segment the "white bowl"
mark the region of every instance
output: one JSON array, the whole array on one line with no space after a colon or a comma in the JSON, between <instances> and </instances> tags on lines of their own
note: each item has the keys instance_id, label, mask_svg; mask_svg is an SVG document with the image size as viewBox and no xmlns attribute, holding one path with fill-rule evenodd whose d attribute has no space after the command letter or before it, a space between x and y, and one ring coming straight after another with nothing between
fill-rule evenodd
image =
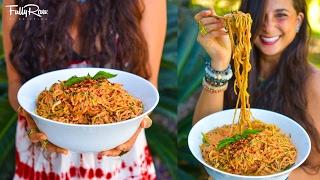
<instances>
[{"instance_id":1,"label":"white bowl","mask_svg":"<svg viewBox=\"0 0 320 180\"><path fill-rule=\"evenodd\" d=\"M189 134L188 138L188 142L189 148L194 157L203 165L210 176L214 177L214 180L239 180L252 179L275 180L285 180L293 170L300 166L304 162L308 156L310 152L311 148L311 143L308 135L304 129L297 123L291 119L281 114L270 111L258 109L250 109L254 117L264 122L277 125L285 134L291 135L291 139L297 150L297 158L295 164L290 168L282 172L270 175L262 176L246 176L233 174L222 171L213 167L206 163L202 157L200 146L202 143L202 134L200 133L205 133L215 128L220 127L226 124L231 124L234 112L234 108L229 110L221 111L210 115L202 119L193 126ZM239 115L239 109L235 117L237 118Z\"/></svg>"},{"instance_id":2,"label":"white bowl","mask_svg":"<svg viewBox=\"0 0 320 180\"><path fill-rule=\"evenodd\" d=\"M103 150L111 149L127 141L134 133L138 128L144 116L148 115L156 106L159 100L159 95L157 89L148 81L136 75L126 72L117 70L100 68L76 68L74 69L67 69L55 71L43 74L33 78L25 83L19 90L18 95L18 101L22 108L26 110L31 116L37 125L39 129L47 135L49 141L58 146L76 152L99 152ZM94 75L99 71L105 71L113 74L117 74L117 76L109 79L109 81L123 84L123 86L129 93L143 102L144 109L143 114L131 119L116 123L97 125L89 125L71 124L59 122L41 117L35 113L36 105L36 100L40 92L49 87L60 80L66 80L75 75L80 76L84 76L89 73L92 77Z\"/></svg>"}]
</instances>

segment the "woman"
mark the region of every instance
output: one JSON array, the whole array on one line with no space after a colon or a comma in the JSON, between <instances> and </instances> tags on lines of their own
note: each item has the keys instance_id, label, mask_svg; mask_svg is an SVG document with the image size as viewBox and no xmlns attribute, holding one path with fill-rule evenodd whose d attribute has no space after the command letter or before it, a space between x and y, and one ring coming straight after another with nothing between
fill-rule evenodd
<instances>
[{"instance_id":1,"label":"woman","mask_svg":"<svg viewBox=\"0 0 320 180\"><path fill-rule=\"evenodd\" d=\"M240 7L241 11L251 14L253 20L251 41L253 45L251 56L252 69L249 76L249 90L251 107L266 109L284 114L295 120L307 130L312 140L312 149L309 157L304 165L296 170L290 175L290 179L319 179L320 175L320 140L319 136L320 130L320 116L318 112L318 105L320 101L320 71L308 63L307 57L308 47L308 25L305 0L263 0L257 1L243 0ZM231 45L230 40L225 30L223 21L212 16L216 12L207 10L199 12L195 17L195 20L205 26L205 30L198 35L198 42L204 47L211 59L211 70L218 72L227 72L231 57ZM205 87L202 91L195 110L193 121L195 123L204 116L221 110L235 107L236 98L233 89L233 85L234 77L220 87L215 87L217 90L209 92Z\"/></svg>"},{"instance_id":2,"label":"woman","mask_svg":"<svg viewBox=\"0 0 320 180\"><path fill-rule=\"evenodd\" d=\"M7 67L9 90L9 99L13 109L18 110L17 93L20 86L29 79L39 74L58 69L87 66L104 67L119 69L131 72L144 77L157 86L157 81L166 27L166 1L134 0L119 1L99 0L78 1L74 0L58 1L41 0L37 1L21 1L5 0L3 12L3 28L5 55ZM155 179L155 172L151 156L147 146L144 131L140 133L141 129L149 127L151 124L147 117L142 123L140 127L131 139L114 149L96 154L90 153L76 153L54 146L51 142L47 143L45 134L37 131L35 123L25 111L21 110L18 119L16 143L16 166L15 179L49 178L66 179L88 179L92 178L115 179ZM26 16L13 14L5 5L15 5L22 7L28 4L37 4L41 10L48 10L39 18L35 13L31 13ZM39 146L41 141L44 148Z\"/></svg>"}]
</instances>

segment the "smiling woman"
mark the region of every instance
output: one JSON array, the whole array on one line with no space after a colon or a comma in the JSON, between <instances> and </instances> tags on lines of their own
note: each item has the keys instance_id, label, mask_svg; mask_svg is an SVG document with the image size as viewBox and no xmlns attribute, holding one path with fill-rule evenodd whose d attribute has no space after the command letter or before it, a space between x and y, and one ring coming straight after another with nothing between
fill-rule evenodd
<instances>
[{"instance_id":1,"label":"smiling woman","mask_svg":"<svg viewBox=\"0 0 320 180\"><path fill-rule=\"evenodd\" d=\"M263 23L259 32L254 40L256 47L260 50L262 59L266 59L265 56L274 57L275 59L279 59L281 54L288 45L292 42L296 35L300 30L301 25L304 18L304 13L296 11L292 5L290 1L280 1L276 3L270 3L265 10L265 14Z\"/></svg>"},{"instance_id":2,"label":"smiling woman","mask_svg":"<svg viewBox=\"0 0 320 180\"><path fill-rule=\"evenodd\" d=\"M265 109L281 113L290 117L306 129L311 137L313 144L310 156L301 168L293 172L290 178L293 179L312 178L317 179L320 174L320 116L316 108L320 101L320 71L308 62L308 46L309 30L307 13L305 0L263 0L259 1L241 0L240 10L246 13L250 13L253 20L251 32L252 36L251 41L253 48L251 55L250 62L252 66L252 70L249 76L249 85L250 101L251 107ZM224 27L223 23L214 17L215 13L213 12L202 11L195 16L196 20L202 22L207 28L209 33L205 35L201 34L198 35L198 40L207 52L211 59L211 68L218 73L226 73L231 58L231 51L230 40L225 32L223 35ZM195 110L194 117L194 122L211 113L235 107L237 100L233 86L235 80L231 79L228 83L228 87L226 91L222 91L210 92L203 90L202 91Z\"/></svg>"}]
</instances>

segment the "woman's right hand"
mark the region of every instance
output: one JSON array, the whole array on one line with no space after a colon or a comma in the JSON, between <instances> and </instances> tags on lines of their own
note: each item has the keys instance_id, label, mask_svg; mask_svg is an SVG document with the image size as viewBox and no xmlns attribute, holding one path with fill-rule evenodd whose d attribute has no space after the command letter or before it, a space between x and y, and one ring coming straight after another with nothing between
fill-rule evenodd
<instances>
[{"instance_id":1,"label":"woman's right hand","mask_svg":"<svg viewBox=\"0 0 320 180\"><path fill-rule=\"evenodd\" d=\"M199 25L199 27L201 23L206 29L206 33L202 33L199 31L197 40L206 51L211 58L211 64L212 68L218 71L222 71L226 69L230 63L231 57L231 42L227 32L226 32L224 20L223 19L214 17L215 13L214 10L203 10L196 14L194 18Z\"/></svg>"},{"instance_id":2,"label":"woman's right hand","mask_svg":"<svg viewBox=\"0 0 320 180\"><path fill-rule=\"evenodd\" d=\"M21 115L26 119L27 123L27 133L29 138L32 143L41 143L41 144L46 150L50 152L54 152L64 154L68 154L68 150L62 148L54 145L51 143L47 141L47 136L43 133L39 131L35 123L31 117L23 108L19 107L18 112Z\"/></svg>"}]
</instances>

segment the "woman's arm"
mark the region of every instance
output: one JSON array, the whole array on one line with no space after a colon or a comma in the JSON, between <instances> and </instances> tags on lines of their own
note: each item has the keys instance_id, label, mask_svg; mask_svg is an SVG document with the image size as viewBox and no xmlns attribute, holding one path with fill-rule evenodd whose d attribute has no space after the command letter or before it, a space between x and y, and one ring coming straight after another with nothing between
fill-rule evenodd
<instances>
[{"instance_id":1,"label":"woman's arm","mask_svg":"<svg viewBox=\"0 0 320 180\"><path fill-rule=\"evenodd\" d=\"M148 45L150 69L151 75L150 82L157 87L158 81L158 77L159 71L162 52L165 38L166 30L166 25L167 21L166 16L166 0L156 0L158 1L150 0L143 0L143 8L144 6L143 16L141 24L141 27Z\"/></svg>"},{"instance_id":2,"label":"woman's arm","mask_svg":"<svg viewBox=\"0 0 320 180\"><path fill-rule=\"evenodd\" d=\"M13 109L17 111L18 105L17 97L17 93L21 85L20 80L20 76L12 65L10 61L9 53L10 53L12 48L12 44L10 34L11 30L17 19L17 16L12 14L11 16L7 7L4 6L8 5L12 5L16 2L13 0L4 0L3 3L2 15L2 19L3 25L2 23L3 31L3 41L4 49L6 64L6 68L8 80L8 89L9 101Z\"/></svg>"},{"instance_id":3,"label":"woman's arm","mask_svg":"<svg viewBox=\"0 0 320 180\"><path fill-rule=\"evenodd\" d=\"M198 24L202 24L208 33L202 34L199 31L197 39L200 44L208 54L211 59L211 68L215 70L220 71L225 70L230 62L231 56L231 42L227 33L224 28L224 23L212 16L216 14L213 10L203 10L195 15L194 19ZM193 125L202 118L212 113L223 110L224 92L218 92L212 93L204 89L203 89L196 105L196 106L193 118Z\"/></svg>"},{"instance_id":4,"label":"woman's arm","mask_svg":"<svg viewBox=\"0 0 320 180\"><path fill-rule=\"evenodd\" d=\"M312 117L313 121L313 128L314 126L319 134L320 132L320 116L319 112L320 96L320 71L313 67L313 72L310 77L307 81L306 87L307 103L307 113ZM317 174L313 175L307 173L301 168L297 168L299 169L294 170L290 176L289 180L298 180L302 179L315 180L319 180L320 178L320 169ZM316 148L315 142L312 142L312 146L310 154L307 160L310 165L314 166L316 165L320 165L320 153ZM313 171L311 168L309 171Z\"/></svg>"},{"instance_id":5,"label":"woman's arm","mask_svg":"<svg viewBox=\"0 0 320 180\"><path fill-rule=\"evenodd\" d=\"M212 93L211 93L203 88L197 103L195 109L193 117L193 124L194 124L204 117L215 112L217 112L223 110L224 92Z\"/></svg>"}]
</instances>

